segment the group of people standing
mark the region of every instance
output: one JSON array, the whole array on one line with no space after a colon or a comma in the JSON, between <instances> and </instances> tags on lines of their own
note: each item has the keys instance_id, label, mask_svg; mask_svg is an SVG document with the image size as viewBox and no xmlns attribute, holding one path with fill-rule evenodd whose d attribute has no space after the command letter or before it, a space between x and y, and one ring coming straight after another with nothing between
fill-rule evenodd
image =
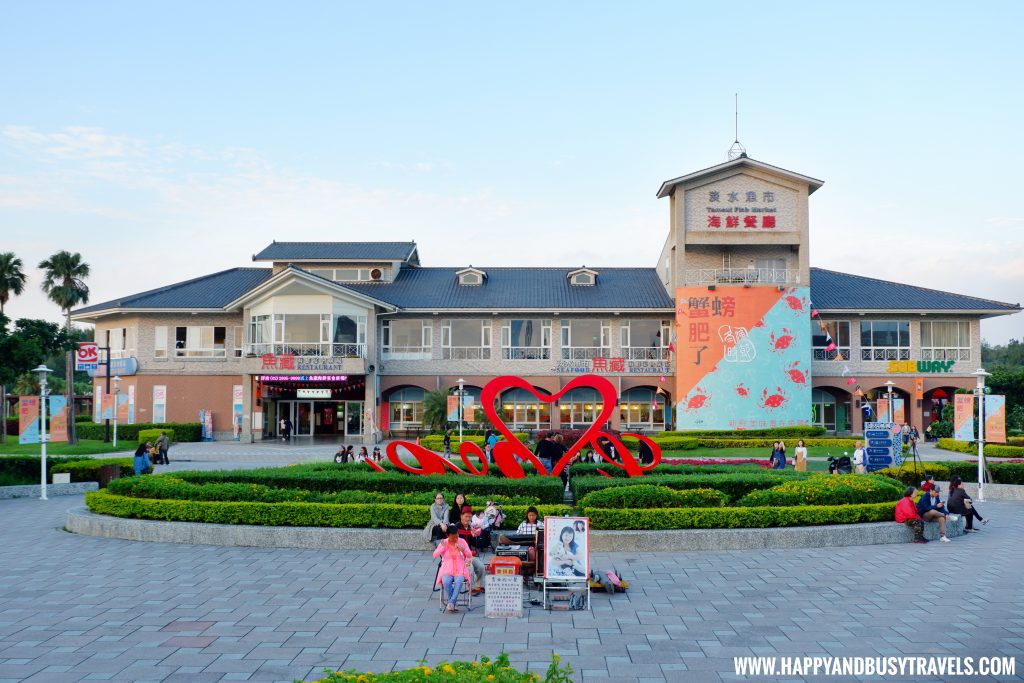
<instances>
[{"instance_id":1,"label":"group of people standing","mask_svg":"<svg viewBox=\"0 0 1024 683\"><path fill-rule=\"evenodd\" d=\"M787 465L786 448L785 442L780 440L773 443L772 452L769 459L769 462L772 469L785 469ZM796 471L807 472L807 467L808 451L803 439L797 441L797 445L794 452L793 464Z\"/></svg>"}]
</instances>

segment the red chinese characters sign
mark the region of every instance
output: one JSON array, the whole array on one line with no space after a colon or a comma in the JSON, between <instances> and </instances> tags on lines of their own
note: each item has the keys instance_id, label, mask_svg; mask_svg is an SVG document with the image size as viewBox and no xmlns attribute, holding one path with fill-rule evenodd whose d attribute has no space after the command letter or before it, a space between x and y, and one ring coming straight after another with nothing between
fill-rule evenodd
<instances>
[{"instance_id":1,"label":"red chinese characters sign","mask_svg":"<svg viewBox=\"0 0 1024 683\"><path fill-rule=\"evenodd\" d=\"M656 443L643 435L629 434L646 444L651 450L653 457L651 464L641 465L617 436L600 430L600 426L606 423L617 408L617 398L614 386L605 378L594 375L586 375L573 379L556 394L541 394L526 380L513 376L496 377L482 388L480 401L482 409L504 440L498 442L492 450L493 464L508 478L522 478L526 476L522 463L530 463L541 476L559 476L577 454L589 444L610 465L624 469L628 476L641 476L658 465L662 459L660 449ZM554 403L573 390L582 387L595 389L602 397L602 411L578 440L549 471L529 449L517 439L496 410L498 396L507 389L519 389L533 395L537 400L547 403ZM387 459L396 467L411 474L430 475L450 472L475 476L486 475L490 466L481 448L474 443L464 442L460 445L459 456L465 469L438 454L415 443L394 440L386 446ZM608 438L622 462L612 459L604 454L598 443L599 438ZM399 453L400 448L410 452L417 461L419 468L404 462ZM371 461L365 461L372 468L383 473L383 468Z\"/></svg>"}]
</instances>

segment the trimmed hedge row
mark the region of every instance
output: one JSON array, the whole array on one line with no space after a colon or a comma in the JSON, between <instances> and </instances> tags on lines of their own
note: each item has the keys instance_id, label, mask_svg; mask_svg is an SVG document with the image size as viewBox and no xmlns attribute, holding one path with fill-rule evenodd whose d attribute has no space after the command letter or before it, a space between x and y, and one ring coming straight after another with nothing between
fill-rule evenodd
<instances>
[{"instance_id":1,"label":"trimmed hedge row","mask_svg":"<svg viewBox=\"0 0 1024 683\"><path fill-rule=\"evenodd\" d=\"M756 437L775 438L810 437L825 436L827 432L823 426L789 426L772 428L741 430L704 430L670 431L661 432L661 436L711 437L716 438L751 438Z\"/></svg>"},{"instance_id":2,"label":"trimmed hedge row","mask_svg":"<svg viewBox=\"0 0 1024 683\"><path fill-rule=\"evenodd\" d=\"M443 435L432 434L420 438L420 445L428 449L440 452L443 451ZM462 441L474 443L482 449L485 444L485 438L481 435L470 435L464 434ZM457 432L452 432L451 445L453 453L458 453L460 443ZM524 432L513 432L513 434L521 443L526 443L529 435ZM505 439L499 435L500 439Z\"/></svg>"},{"instance_id":3,"label":"trimmed hedge row","mask_svg":"<svg viewBox=\"0 0 1024 683\"><path fill-rule=\"evenodd\" d=\"M682 437L674 436L656 436L650 438L663 450L693 450L699 447L699 442L697 438ZM635 455L636 451L632 446L628 437L626 437L623 442L632 448ZM637 443L635 439L632 443Z\"/></svg>"},{"instance_id":4,"label":"trimmed hedge row","mask_svg":"<svg viewBox=\"0 0 1024 683\"><path fill-rule=\"evenodd\" d=\"M84 458L80 456L47 456L48 481L54 473L63 473L70 472L72 482L98 481L99 468L107 464L121 464L121 476L133 476L132 458ZM32 484L38 484L40 475L40 456L19 456L0 456L0 475L6 474L12 479L20 479Z\"/></svg>"},{"instance_id":5,"label":"trimmed hedge row","mask_svg":"<svg viewBox=\"0 0 1024 683\"><path fill-rule=\"evenodd\" d=\"M792 481L764 490L753 491L737 501L736 505L744 507L821 505L837 505L894 502L902 497L904 487L887 477L874 475L838 476L823 474L814 474L805 479Z\"/></svg>"},{"instance_id":6,"label":"trimmed hedge row","mask_svg":"<svg viewBox=\"0 0 1024 683\"><path fill-rule=\"evenodd\" d=\"M984 448L985 457L1024 458L1024 446L1012 446L993 444L986 444ZM957 441L951 438L942 438L937 441L937 446L941 449L968 454L977 454L978 448L976 442L967 442Z\"/></svg>"},{"instance_id":7,"label":"trimmed hedge row","mask_svg":"<svg viewBox=\"0 0 1024 683\"><path fill-rule=\"evenodd\" d=\"M697 508L620 509L591 508L586 511L591 521L592 528L606 530L626 530L635 529L658 530L698 528L755 528L893 521L895 502L867 504L824 506Z\"/></svg>"},{"instance_id":8,"label":"trimmed hedge row","mask_svg":"<svg viewBox=\"0 0 1024 683\"><path fill-rule=\"evenodd\" d=\"M549 504L560 503L563 499L563 483L556 477L527 477L519 480L488 476L478 477L462 475L411 476L403 473L375 472L363 464L349 467L323 464L247 470L200 471L178 472L175 476L193 483L234 483L261 484L276 488L298 488L312 491L333 492L349 490L370 490L388 493L459 491L480 501L494 495L531 497Z\"/></svg>"},{"instance_id":9,"label":"trimmed hedge row","mask_svg":"<svg viewBox=\"0 0 1024 683\"><path fill-rule=\"evenodd\" d=\"M660 464L641 479L636 481L646 482L647 477L668 474L723 474L751 472L758 472L764 469L759 464L745 463L736 465L728 464L696 465L690 464ZM599 475L598 470L602 470L614 478L629 478L625 470L603 461L599 463L576 463L569 468L571 477L578 477ZM790 469L777 471L784 474L794 474L795 470Z\"/></svg>"},{"instance_id":10,"label":"trimmed hedge row","mask_svg":"<svg viewBox=\"0 0 1024 683\"><path fill-rule=\"evenodd\" d=\"M173 431L178 442L201 442L202 426L197 422L193 423L172 423L158 424L150 423L118 424L118 439L138 441L140 430L156 429L166 431ZM103 439L105 426L103 422L98 423L78 423L76 426L78 439Z\"/></svg>"},{"instance_id":11,"label":"trimmed hedge row","mask_svg":"<svg viewBox=\"0 0 1024 683\"><path fill-rule=\"evenodd\" d=\"M644 477L643 483L658 486L664 486L676 490L707 488L719 490L735 501L755 490L770 488L791 480L808 476L804 473L795 473L786 475L764 472L754 473L744 473L687 475L689 474L648 475ZM621 479L597 476L572 477L570 484L575 500L582 500L592 492L622 485Z\"/></svg>"},{"instance_id":12,"label":"trimmed hedge row","mask_svg":"<svg viewBox=\"0 0 1024 683\"><path fill-rule=\"evenodd\" d=\"M49 469L51 473L70 473L72 482L81 482L98 481L101 468L105 465L115 464L120 466L120 477L134 477L133 457L125 458L110 458L102 459L96 458L84 460L74 460L66 462Z\"/></svg>"},{"instance_id":13,"label":"trimmed hedge row","mask_svg":"<svg viewBox=\"0 0 1024 683\"><path fill-rule=\"evenodd\" d=\"M728 496L718 490L703 488L678 491L662 486L640 484L614 487L592 492L582 499L579 504L585 510L592 508L682 508L705 507L724 507L728 501Z\"/></svg>"},{"instance_id":14,"label":"trimmed hedge row","mask_svg":"<svg viewBox=\"0 0 1024 683\"><path fill-rule=\"evenodd\" d=\"M710 448L771 448L774 442L779 439L771 438L710 438L702 437L698 439L699 447ZM855 439L849 438L814 438L802 437L807 447L830 447L838 449L854 449ZM786 446L790 449L795 448L797 439L791 437Z\"/></svg>"},{"instance_id":15,"label":"trimmed hedge row","mask_svg":"<svg viewBox=\"0 0 1024 683\"><path fill-rule=\"evenodd\" d=\"M977 482L977 461L945 461L921 463L918 468L916 476L913 464L906 464L901 471L896 467L879 470L874 473L897 479L907 485L918 486L923 478L924 473L932 474L936 480L948 481L951 476L958 475L965 482ZM991 483L1019 485L1024 485L1024 463L991 462L986 464Z\"/></svg>"},{"instance_id":16,"label":"trimmed hedge row","mask_svg":"<svg viewBox=\"0 0 1024 683\"><path fill-rule=\"evenodd\" d=\"M396 504L430 506L434 499L434 492L386 493L348 490L333 492L312 491L294 488L276 488L254 483L217 483L199 484L191 483L171 474L155 476L133 477L112 481L108 489L114 494L141 498L214 501L283 502L312 502L342 504L392 503ZM538 503L538 499L520 496L512 498L492 495L488 497L505 507L510 505L524 507ZM454 492L443 491L448 502L454 499ZM483 499L477 503L483 505Z\"/></svg>"},{"instance_id":17,"label":"trimmed hedge row","mask_svg":"<svg viewBox=\"0 0 1024 683\"><path fill-rule=\"evenodd\" d=\"M205 523L308 527L373 528L424 528L429 518L429 509L421 505L379 504L337 504L302 502L285 502L275 503L228 501L222 502L136 498L117 495L104 490L86 493L86 504L93 513L129 518ZM564 505L539 505L538 510L542 517L547 515L562 516L568 515L572 509ZM504 511L510 520L525 518L526 506L507 506Z\"/></svg>"}]
</instances>

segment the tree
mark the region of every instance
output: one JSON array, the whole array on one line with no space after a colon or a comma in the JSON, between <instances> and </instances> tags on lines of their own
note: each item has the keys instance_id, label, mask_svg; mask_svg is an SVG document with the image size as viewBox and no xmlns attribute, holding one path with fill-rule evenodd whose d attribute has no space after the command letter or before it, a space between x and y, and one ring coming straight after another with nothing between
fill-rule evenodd
<instances>
[{"instance_id":1,"label":"tree","mask_svg":"<svg viewBox=\"0 0 1024 683\"><path fill-rule=\"evenodd\" d=\"M66 345L66 336L64 330L57 324L42 320L18 319L13 330L9 330L9 319L0 313L0 357L3 361L0 365L0 385L13 388L13 394L26 395L27 380L37 381L35 374L30 371L44 361L47 356L64 349ZM36 389L34 393L38 393L38 386L36 382Z\"/></svg>"},{"instance_id":2,"label":"tree","mask_svg":"<svg viewBox=\"0 0 1024 683\"><path fill-rule=\"evenodd\" d=\"M1 252L0 257L0 323L6 325L6 319L2 318L4 314L4 307L12 295L20 295L23 291L27 278L23 271L23 262L12 252ZM0 445L6 441L6 421L8 410L6 398L7 388L4 382L0 380L0 400L2 404L0 412Z\"/></svg>"},{"instance_id":3,"label":"tree","mask_svg":"<svg viewBox=\"0 0 1024 683\"><path fill-rule=\"evenodd\" d=\"M83 261L79 253L72 253L61 250L42 262L38 265L45 273L42 289L53 302L59 306L66 316L66 331L69 337L72 331L71 322L71 309L89 301L89 289L83 280L90 275L90 266ZM74 388L74 366L73 351L69 345L66 354L66 386ZM68 442L72 444L78 442L73 417L75 413L72 394L70 415L72 416L68 423Z\"/></svg>"},{"instance_id":4,"label":"tree","mask_svg":"<svg viewBox=\"0 0 1024 683\"><path fill-rule=\"evenodd\" d=\"M447 424L447 415L448 411L447 400L451 390L446 390L429 391L425 393L423 407L423 422L426 427L432 431L442 431Z\"/></svg>"}]
</instances>

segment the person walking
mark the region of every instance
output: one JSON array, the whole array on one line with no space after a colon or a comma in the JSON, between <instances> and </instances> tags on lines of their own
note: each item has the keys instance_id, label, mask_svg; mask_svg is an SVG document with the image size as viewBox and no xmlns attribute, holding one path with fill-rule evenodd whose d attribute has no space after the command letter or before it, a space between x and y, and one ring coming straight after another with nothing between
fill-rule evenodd
<instances>
[{"instance_id":1,"label":"person walking","mask_svg":"<svg viewBox=\"0 0 1024 683\"><path fill-rule=\"evenodd\" d=\"M168 454L170 443L165 431L161 431L160 435L156 440L155 445L158 451L158 464L169 465Z\"/></svg>"},{"instance_id":2,"label":"person walking","mask_svg":"<svg viewBox=\"0 0 1024 683\"><path fill-rule=\"evenodd\" d=\"M284 440L290 440L293 428L293 425L290 419L286 417L283 422L284 434Z\"/></svg>"}]
</instances>

